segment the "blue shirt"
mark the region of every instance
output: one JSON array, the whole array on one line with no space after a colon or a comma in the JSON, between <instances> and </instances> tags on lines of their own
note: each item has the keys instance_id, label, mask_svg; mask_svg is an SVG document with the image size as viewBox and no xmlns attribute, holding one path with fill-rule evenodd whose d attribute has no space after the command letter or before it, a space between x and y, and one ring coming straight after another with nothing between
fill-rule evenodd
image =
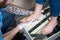
<instances>
[{"instance_id":1,"label":"blue shirt","mask_svg":"<svg viewBox=\"0 0 60 40\"><path fill-rule=\"evenodd\" d=\"M60 11L60 0L49 0L51 12L51 16L57 17L59 15ZM44 5L44 4L46 0L36 0L36 3Z\"/></svg>"},{"instance_id":2,"label":"blue shirt","mask_svg":"<svg viewBox=\"0 0 60 40\"><path fill-rule=\"evenodd\" d=\"M3 12L2 16L3 14L3 21L2 32L3 34L7 32L8 28L9 28L16 25L15 22L15 14L11 13L12 12L3 11L2 14Z\"/></svg>"},{"instance_id":3,"label":"blue shirt","mask_svg":"<svg viewBox=\"0 0 60 40\"><path fill-rule=\"evenodd\" d=\"M4 37L3 39L1 29L2 25L2 17L3 19L2 11L7 10L7 7L3 7L5 8L0 8L0 40L4 40Z\"/></svg>"},{"instance_id":4,"label":"blue shirt","mask_svg":"<svg viewBox=\"0 0 60 40\"><path fill-rule=\"evenodd\" d=\"M4 40L2 37L1 26L2 28L2 13L0 8L0 40Z\"/></svg>"}]
</instances>

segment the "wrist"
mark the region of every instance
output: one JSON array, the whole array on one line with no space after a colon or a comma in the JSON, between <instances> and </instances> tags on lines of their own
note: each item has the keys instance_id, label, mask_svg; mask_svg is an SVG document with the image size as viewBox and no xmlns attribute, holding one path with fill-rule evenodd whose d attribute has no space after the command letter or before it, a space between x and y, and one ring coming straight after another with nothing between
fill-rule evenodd
<instances>
[{"instance_id":1,"label":"wrist","mask_svg":"<svg viewBox=\"0 0 60 40\"><path fill-rule=\"evenodd\" d=\"M17 30L23 30L17 26L17 28L16 26Z\"/></svg>"},{"instance_id":2,"label":"wrist","mask_svg":"<svg viewBox=\"0 0 60 40\"><path fill-rule=\"evenodd\" d=\"M16 27L21 30L22 30L24 26L20 24Z\"/></svg>"}]
</instances>

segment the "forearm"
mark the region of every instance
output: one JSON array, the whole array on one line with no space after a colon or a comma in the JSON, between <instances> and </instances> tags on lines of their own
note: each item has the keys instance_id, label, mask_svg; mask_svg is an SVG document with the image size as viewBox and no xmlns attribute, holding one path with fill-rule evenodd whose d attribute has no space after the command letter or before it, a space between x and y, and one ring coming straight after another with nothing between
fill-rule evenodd
<instances>
[{"instance_id":1,"label":"forearm","mask_svg":"<svg viewBox=\"0 0 60 40\"><path fill-rule=\"evenodd\" d=\"M38 17L36 16L41 16L43 14L41 13L43 5L41 4L37 4L36 2L35 9L33 16Z\"/></svg>"},{"instance_id":2,"label":"forearm","mask_svg":"<svg viewBox=\"0 0 60 40\"><path fill-rule=\"evenodd\" d=\"M35 11L34 11L34 14L32 14L33 19L35 17L35 18L39 18L42 15L41 11L42 11L42 7L44 6L40 4L38 4L36 3L36 5L35 5ZM33 16L35 16L33 17Z\"/></svg>"},{"instance_id":3,"label":"forearm","mask_svg":"<svg viewBox=\"0 0 60 40\"><path fill-rule=\"evenodd\" d=\"M42 8L45 3L46 0L34 0L36 1L35 12L34 13L42 15L41 14Z\"/></svg>"},{"instance_id":4,"label":"forearm","mask_svg":"<svg viewBox=\"0 0 60 40\"><path fill-rule=\"evenodd\" d=\"M35 9L34 13L37 14L41 14L42 9L43 5L39 4L36 3L35 8Z\"/></svg>"},{"instance_id":5,"label":"forearm","mask_svg":"<svg viewBox=\"0 0 60 40\"><path fill-rule=\"evenodd\" d=\"M3 35L4 39L7 40L12 40L13 37L18 33L20 29L17 27L7 33Z\"/></svg>"}]
</instances>

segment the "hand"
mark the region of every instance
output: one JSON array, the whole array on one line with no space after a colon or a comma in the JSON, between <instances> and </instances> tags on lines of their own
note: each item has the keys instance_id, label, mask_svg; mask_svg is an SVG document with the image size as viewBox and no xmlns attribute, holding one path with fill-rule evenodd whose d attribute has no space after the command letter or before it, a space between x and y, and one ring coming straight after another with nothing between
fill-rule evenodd
<instances>
[{"instance_id":1,"label":"hand","mask_svg":"<svg viewBox=\"0 0 60 40\"><path fill-rule=\"evenodd\" d=\"M27 24L26 23L22 23L17 26L20 30L24 28Z\"/></svg>"},{"instance_id":2,"label":"hand","mask_svg":"<svg viewBox=\"0 0 60 40\"><path fill-rule=\"evenodd\" d=\"M29 16L24 18L21 20L20 21L24 23L27 22L32 21L30 20L35 19L33 17L35 16L33 14Z\"/></svg>"},{"instance_id":3,"label":"hand","mask_svg":"<svg viewBox=\"0 0 60 40\"><path fill-rule=\"evenodd\" d=\"M21 23L17 26L20 30L26 27L31 24L31 22L27 22L25 23Z\"/></svg>"},{"instance_id":4,"label":"hand","mask_svg":"<svg viewBox=\"0 0 60 40\"><path fill-rule=\"evenodd\" d=\"M57 17L52 17L50 21L42 31L41 33L44 35L50 34L56 26L57 24Z\"/></svg>"},{"instance_id":5,"label":"hand","mask_svg":"<svg viewBox=\"0 0 60 40\"><path fill-rule=\"evenodd\" d=\"M24 17L24 18L19 21L23 23L27 22L27 18L29 17Z\"/></svg>"},{"instance_id":6,"label":"hand","mask_svg":"<svg viewBox=\"0 0 60 40\"><path fill-rule=\"evenodd\" d=\"M47 26L49 27L45 27L41 33L41 34L46 35L50 34L50 32L51 34L54 28Z\"/></svg>"},{"instance_id":7,"label":"hand","mask_svg":"<svg viewBox=\"0 0 60 40\"><path fill-rule=\"evenodd\" d=\"M20 21L24 23L27 22L28 22L34 19L39 19L40 17L40 15L38 14L33 14L29 16L24 18L21 20Z\"/></svg>"}]
</instances>

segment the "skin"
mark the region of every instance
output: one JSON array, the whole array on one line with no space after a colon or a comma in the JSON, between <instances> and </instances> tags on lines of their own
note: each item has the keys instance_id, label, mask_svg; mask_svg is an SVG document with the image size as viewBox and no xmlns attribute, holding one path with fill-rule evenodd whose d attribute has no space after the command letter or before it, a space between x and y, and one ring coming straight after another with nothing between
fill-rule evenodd
<instances>
[{"instance_id":1,"label":"skin","mask_svg":"<svg viewBox=\"0 0 60 40\"><path fill-rule=\"evenodd\" d=\"M27 22L31 21L33 19L38 18L43 14L41 13L43 5L39 4L36 4L34 13L28 17L27 17L24 18L20 21L24 23ZM51 17L51 20L50 21L44 30L43 29L41 33L44 35L46 35L52 32L55 27L57 23L57 17ZM5 40L12 40L13 37L21 30L19 25L10 31L4 34L3 36ZM13 0L8 0L6 4L7 5L11 3L12 3ZM1 0L1 1L2 1L3 0ZM53 23L53 24L52 25L52 23ZM51 27L52 27L52 28L51 29Z\"/></svg>"},{"instance_id":2,"label":"skin","mask_svg":"<svg viewBox=\"0 0 60 40\"><path fill-rule=\"evenodd\" d=\"M20 30L18 26L17 27L8 32L3 35L3 36L5 40L12 40L12 39Z\"/></svg>"},{"instance_id":3,"label":"skin","mask_svg":"<svg viewBox=\"0 0 60 40\"><path fill-rule=\"evenodd\" d=\"M11 4L14 0L9 0L6 2L6 6L7 5Z\"/></svg>"},{"instance_id":4,"label":"skin","mask_svg":"<svg viewBox=\"0 0 60 40\"><path fill-rule=\"evenodd\" d=\"M43 5L39 4L36 4L34 14L33 14L28 17L23 18L21 21L21 22L25 23L23 22L28 22L32 20L33 19L37 18L38 20L39 16L41 16L43 14L41 13ZM42 31L41 34L46 35L51 33L57 24L57 17L52 17L51 15L51 20L50 21ZM41 15L39 15L39 14L40 14Z\"/></svg>"},{"instance_id":5,"label":"skin","mask_svg":"<svg viewBox=\"0 0 60 40\"><path fill-rule=\"evenodd\" d=\"M1 3L3 0L0 0Z\"/></svg>"},{"instance_id":6,"label":"skin","mask_svg":"<svg viewBox=\"0 0 60 40\"><path fill-rule=\"evenodd\" d=\"M43 29L41 33L44 35L50 34L53 30L57 24L57 17L51 17L51 18L50 22L46 25L45 29Z\"/></svg>"},{"instance_id":7,"label":"skin","mask_svg":"<svg viewBox=\"0 0 60 40\"><path fill-rule=\"evenodd\" d=\"M32 19L39 18L42 14L41 13L43 5L37 4L36 4L34 13L32 14L28 17L23 18L21 21L21 22L25 23L23 22L28 22L32 20Z\"/></svg>"}]
</instances>

